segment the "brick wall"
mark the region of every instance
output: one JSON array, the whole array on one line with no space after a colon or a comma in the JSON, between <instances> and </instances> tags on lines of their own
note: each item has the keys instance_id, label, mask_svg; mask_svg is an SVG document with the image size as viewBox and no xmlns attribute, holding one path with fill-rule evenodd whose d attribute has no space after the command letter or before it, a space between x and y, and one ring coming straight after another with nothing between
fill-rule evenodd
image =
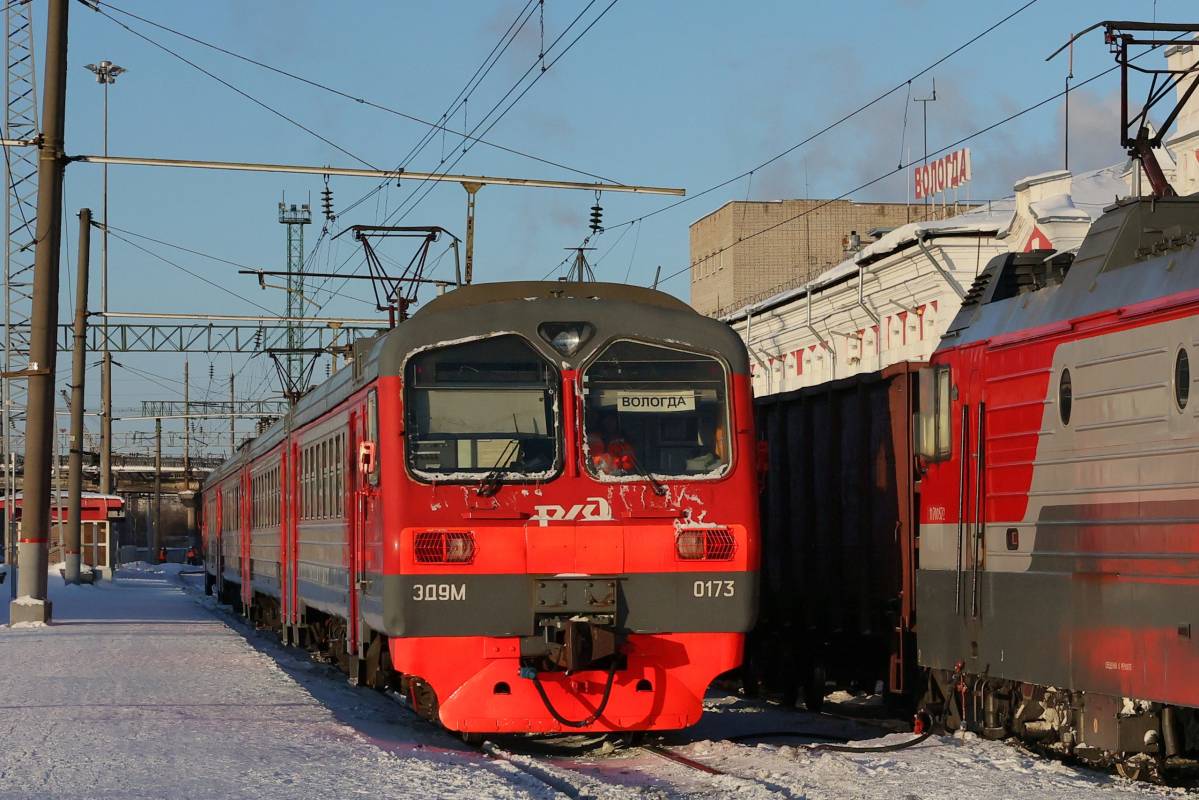
<instances>
[{"instance_id":1,"label":"brick wall","mask_svg":"<svg viewBox=\"0 0 1199 800\"><path fill-rule=\"evenodd\" d=\"M804 282L844 259L844 242L851 231L856 230L866 242L869 229L880 227L891 228L924 218L926 206L889 203L858 203L850 201L789 200L772 202L731 202L690 226L691 303L699 312L712 315L733 309L755 298ZM751 238L746 237L775 225L772 229Z\"/></svg>"}]
</instances>

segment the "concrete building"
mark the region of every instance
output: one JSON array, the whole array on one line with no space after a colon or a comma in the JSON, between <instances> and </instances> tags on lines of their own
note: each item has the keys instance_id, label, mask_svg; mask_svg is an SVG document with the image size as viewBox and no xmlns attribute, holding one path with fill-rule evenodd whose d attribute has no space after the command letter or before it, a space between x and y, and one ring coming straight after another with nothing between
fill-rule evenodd
<instances>
[{"instance_id":1,"label":"concrete building","mask_svg":"<svg viewBox=\"0 0 1199 800\"><path fill-rule=\"evenodd\" d=\"M807 199L801 200L730 202L690 225L691 305L702 313L716 316L810 279L843 260L854 230L866 241L869 230L894 228L927 217L935 206Z\"/></svg>"}]
</instances>

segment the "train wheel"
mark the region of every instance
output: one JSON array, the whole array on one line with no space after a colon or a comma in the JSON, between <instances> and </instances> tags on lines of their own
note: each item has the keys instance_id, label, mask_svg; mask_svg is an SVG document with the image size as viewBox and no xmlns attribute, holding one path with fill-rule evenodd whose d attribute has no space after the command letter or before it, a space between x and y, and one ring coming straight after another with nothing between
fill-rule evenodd
<instances>
[{"instance_id":1,"label":"train wheel","mask_svg":"<svg viewBox=\"0 0 1199 800\"><path fill-rule=\"evenodd\" d=\"M1115 766L1117 774L1126 779L1133 781L1143 781L1160 782L1162 773L1162 761L1146 754L1140 754L1116 761Z\"/></svg>"},{"instance_id":2,"label":"train wheel","mask_svg":"<svg viewBox=\"0 0 1199 800\"><path fill-rule=\"evenodd\" d=\"M419 715L431 721L437 721L437 699L435 693L429 685L418 678L410 677L408 683L409 702L412 709Z\"/></svg>"},{"instance_id":3,"label":"train wheel","mask_svg":"<svg viewBox=\"0 0 1199 800\"><path fill-rule=\"evenodd\" d=\"M481 733L460 732L460 735L464 743L474 747L481 746L485 739L485 735Z\"/></svg>"}]
</instances>

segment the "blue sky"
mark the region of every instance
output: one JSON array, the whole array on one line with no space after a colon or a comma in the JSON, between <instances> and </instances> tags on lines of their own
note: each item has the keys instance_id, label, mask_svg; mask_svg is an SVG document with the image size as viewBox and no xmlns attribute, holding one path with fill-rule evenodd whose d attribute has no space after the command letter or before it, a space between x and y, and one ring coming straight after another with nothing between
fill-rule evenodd
<instances>
[{"instance_id":1,"label":"blue sky","mask_svg":"<svg viewBox=\"0 0 1199 800\"><path fill-rule=\"evenodd\" d=\"M621 182L683 187L693 194L749 169L919 71L1026 2L1022 0L962 3L943 0L766 2L619 0L486 136L488 140ZM438 117L523 7L525 2L338 2L119 0L114 5L224 47L426 120ZM356 161L77 3L72 6L66 149L74 155L101 151L101 89L82 65L107 58L129 69L111 90L110 142L112 154L356 166ZM592 257L599 279L649 283L658 264L666 276L687 266L688 224L731 199L836 196L895 167L907 148L920 154L920 115L905 89L770 167L649 220L597 237ZM929 144L936 149L1061 90L1067 61L1043 59L1072 33L1104 18L1181 20L1194 8L1184 0L1041 0L913 85L912 96L925 96L935 76L939 101L929 106ZM242 263L282 269L285 232L275 219L278 199L319 201L319 177L233 174L114 166L110 172L110 217L112 225ZM199 46L112 11L114 16L307 126L369 164L393 169L427 129L418 124L331 95ZM591 193L492 187L478 194L476 280L541 279L586 235ZM282 292L260 289L236 268L152 244L147 246L229 290L223 292L114 239L110 246L110 308L260 314L254 303L283 310ZM1061 107L1057 102L972 142L975 198L1004 196L1017 178L1061 166ZM1079 91L1072 104L1072 166L1081 169L1118 161L1115 73ZM192 355L193 397L225 397L229 369L237 370L240 396L264 397L277 393L272 367L264 358ZM465 105L466 125L473 126L537 58L540 42L537 13ZM181 356L129 354L118 360L159 377L157 383L118 369L114 404L129 409L143 399L180 397ZM478 144L453 168L456 172L575 179L577 174ZM440 184L404 220L404 224L440 225L463 236L465 195L457 184ZM72 268L77 209L100 209L100 168L81 164L68 167L66 202ZM338 219L331 233L348 224L381 222L412 190L394 186ZM601 200L609 225L637 218L670 202L665 198L608 193ZM1075 47L1074 73L1080 80L1113 64L1097 31ZM545 0L547 45L586 4L578 0ZM463 141L439 135L407 166L431 170ZM355 252L348 236L315 252L312 269L334 269ZM374 186L369 179L332 179L337 209ZM854 198L904 200L906 180L897 175ZM357 317L370 314L372 305L342 297L329 300L321 313ZM64 270L62 320L69 320L74 279ZM685 271L663 287L686 298ZM608 4L600 0L558 49ZM98 397L98 369L89 370L89 399ZM38 2L37 47L42 48L44 5ZM321 230L320 215L307 232L310 246ZM65 386L70 358L61 358L59 375ZM366 298L363 283L341 291ZM448 124L461 129L462 109ZM91 305L98 308L98 275Z\"/></svg>"}]
</instances>

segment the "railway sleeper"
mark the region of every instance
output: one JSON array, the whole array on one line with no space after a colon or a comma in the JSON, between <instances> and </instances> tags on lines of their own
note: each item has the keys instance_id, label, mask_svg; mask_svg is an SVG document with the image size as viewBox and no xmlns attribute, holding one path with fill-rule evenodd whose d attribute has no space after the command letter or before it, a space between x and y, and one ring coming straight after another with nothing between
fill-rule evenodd
<instances>
[{"instance_id":1,"label":"railway sleeper","mask_svg":"<svg viewBox=\"0 0 1199 800\"><path fill-rule=\"evenodd\" d=\"M1114 768L1121 776L1136 780L1162 781L1168 759L1178 756L1195 757L1199 752L1199 714L1193 709L1165 705L1149 701L1068 690L966 673L959 667L956 671L930 670L919 716L945 732L969 731L988 739L1018 738L1042 750L1074 758L1094 768Z\"/></svg>"}]
</instances>

